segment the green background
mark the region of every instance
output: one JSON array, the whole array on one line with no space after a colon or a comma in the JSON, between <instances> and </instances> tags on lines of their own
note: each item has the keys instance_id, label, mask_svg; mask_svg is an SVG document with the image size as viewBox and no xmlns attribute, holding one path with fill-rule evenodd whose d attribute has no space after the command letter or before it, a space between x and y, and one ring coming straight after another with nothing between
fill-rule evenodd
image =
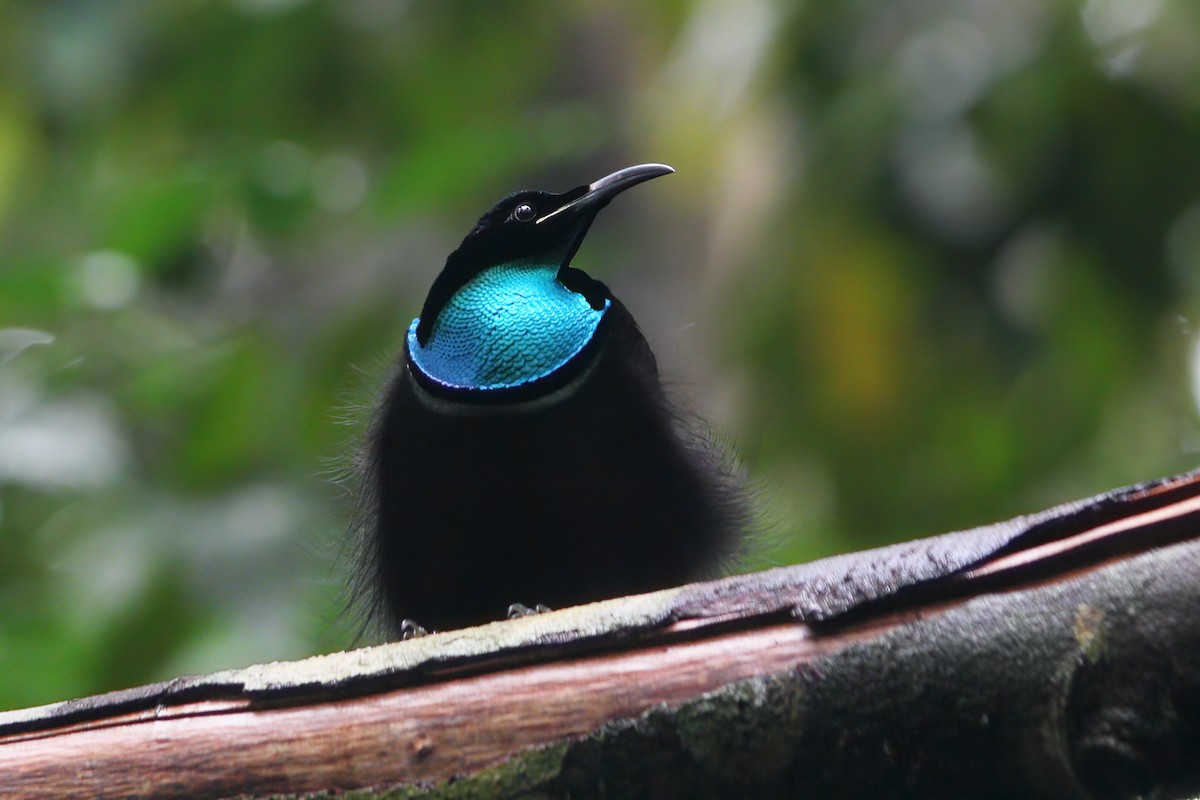
<instances>
[{"instance_id":1,"label":"green background","mask_svg":"<svg viewBox=\"0 0 1200 800\"><path fill-rule=\"evenodd\" d=\"M759 505L759 552L749 566L800 560L985 523L1193 466L1198 443L1195 317L1200 289L1200 8L1193 0L963 0L433 3L393 1L49 2L0 3L0 676L0 709L28 705L196 672L347 647L354 626L340 617L338 550L350 505L339 484L365 408L443 259L492 201L518 187L564 190L635 162L666 161L679 172L630 192L603 214L576 260L624 299L645 329L674 392L720 430L745 461Z\"/></svg>"}]
</instances>

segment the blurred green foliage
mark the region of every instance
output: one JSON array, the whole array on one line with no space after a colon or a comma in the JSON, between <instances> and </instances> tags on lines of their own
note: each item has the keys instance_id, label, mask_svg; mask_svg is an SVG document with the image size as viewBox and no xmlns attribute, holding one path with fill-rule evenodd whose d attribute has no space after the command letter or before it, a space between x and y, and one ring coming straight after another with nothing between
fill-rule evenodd
<instances>
[{"instance_id":1,"label":"blurred green foliage","mask_svg":"<svg viewBox=\"0 0 1200 800\"><path fill-rule=\"evenodd\" d=\"M183 674L346 647L354 626L339 618L337 553L349 505L332 479L344 471L363 410L445 256L495 198L518 187L568 188L637 161L667 161L679 171L607 210L576 261L612 286L642 323L676 389L741 451L758 492L766 557L796 560L979 524L1192 466L1197 442L1195 312L1200 284L1200 7L1188 0L879 0L837 3L742 0L649 3L416 3L397 0L182 2L45 2L0 5L0 602L0 708L35 704Z\"/></svg>"}]
</instances>

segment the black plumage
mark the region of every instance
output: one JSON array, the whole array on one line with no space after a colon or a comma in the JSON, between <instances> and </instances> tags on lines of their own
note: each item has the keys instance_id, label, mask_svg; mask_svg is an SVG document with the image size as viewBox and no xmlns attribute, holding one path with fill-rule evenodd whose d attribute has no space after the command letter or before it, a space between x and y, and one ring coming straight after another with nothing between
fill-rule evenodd
<instances>
[{"instance_id":1,"label":"black plumage","mask_svg":"<svg viewBox=\"0 0 1200 800\"><path fill-rule=\"evenodd\" d=\"M382 395L362 454L357 593L372 620L394 635L407 618L431 629L449 629L500 618L511 603L545 604L553 608L676 585L716 574L735 550L744 517L737 470L701 427L680 418L662 391L653 354L633 318L605 286L569 264L596 213L619 191L671 169L643 164L563 194L520 192L502 200L479 221L438 277L409 336L401 361ZM554 279L585 299L600 321L566 363L512 387L447 386L415 360L413 350L434 345L443 308L476 277L496 265L525 261L555 263ZM493 330L456 307L454 321L477 325L481 336L493 335ZM521 341L525 321L501 334ZM533 314L538 307L510 303L503 308Z\"/></svg>"}]
</instances>

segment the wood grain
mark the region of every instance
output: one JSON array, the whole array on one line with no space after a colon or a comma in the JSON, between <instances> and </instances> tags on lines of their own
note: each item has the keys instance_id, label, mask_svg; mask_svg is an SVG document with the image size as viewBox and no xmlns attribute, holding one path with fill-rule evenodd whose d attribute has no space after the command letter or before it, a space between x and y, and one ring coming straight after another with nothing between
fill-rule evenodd
<instances>
[{"instance_id":1,"label":"wood grain","mask_svg":"<svg viewBox=\"0 0 1200 800\"><path fill-rule=\"evenodd\" d=\"M43 798L47 785L72 796L185 797L221 797L236 793L305 792L336 786L343 789L401 783L436 782L497 763L518 750L590 732L607 721L636 716L652 706L689 699L746 677L789 671L826 650L826 643L812 638L803 624L787 624L710 639L648 648L638 652L582 658L312 706L273 709L188 706L160 719L121 719L97 728L10 742L0 748L0 773L5 776L5 798Z\"/></svg>"}]
</instances>

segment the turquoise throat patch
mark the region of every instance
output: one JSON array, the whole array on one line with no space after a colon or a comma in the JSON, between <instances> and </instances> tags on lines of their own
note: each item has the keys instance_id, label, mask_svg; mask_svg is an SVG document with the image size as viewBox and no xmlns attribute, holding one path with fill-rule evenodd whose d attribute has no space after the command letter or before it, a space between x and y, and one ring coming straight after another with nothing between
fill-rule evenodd
<instances>
[{"instance_id":1,"label":"turquoise throat patch","mask_svg":"<svg viewBox=\"0 0 1200 800\"><path fill-rule=\"evenodd\" d=\"M432 380L450 388L487 390L515 388L551 375L578 354L591 340L610 302L600 310L593 309L584 296L570 290L557 281L558 265L513 262L485 269L463 286L440 310L426 346L419 345L416 332L419 320L414 320L407 333L408 354L413 364Z\"/></svg>"}]
</instances>

